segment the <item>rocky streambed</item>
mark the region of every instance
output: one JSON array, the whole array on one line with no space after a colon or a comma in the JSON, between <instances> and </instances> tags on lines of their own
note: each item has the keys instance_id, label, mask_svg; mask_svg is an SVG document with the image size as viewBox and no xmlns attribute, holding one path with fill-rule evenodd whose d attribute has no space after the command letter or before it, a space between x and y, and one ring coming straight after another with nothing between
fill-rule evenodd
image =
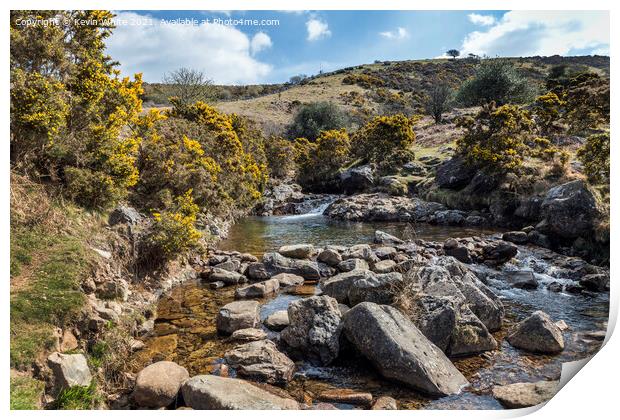
<instances>
[{"instance_id":1,"label":"rocky streambed","mask_svg":"<svg viewBox=\"0 0 620 420\"><path fill-rule=\"evenodd\" d=\"M342 228L350 235L317 235L313 244L293 244L283 232L256 245L248 235L245 242L232 238L193 263L199 278L176 287L160 299L153 328L144 340L146 346L134 355L136 385L124 404L137 407L246 408L315 408L436 409L449 408L496 409L535 405L553 396L563 362L581 359L595 353L602 343L608 319L608 271L574 257L566 257L522 241L519 234L486 234L458 238L455 230L403 239L375 228L371 231ZM403 225L382 225L393 234Z\"/></svg>"}]
</instances>

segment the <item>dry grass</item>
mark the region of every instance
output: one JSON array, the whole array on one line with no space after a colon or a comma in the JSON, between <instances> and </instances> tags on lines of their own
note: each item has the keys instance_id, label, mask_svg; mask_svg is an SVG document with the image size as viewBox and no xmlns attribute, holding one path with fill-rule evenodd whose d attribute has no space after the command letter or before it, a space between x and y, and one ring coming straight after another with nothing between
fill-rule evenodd
<instances>
[{"instance_id":1,"label":"dry grass","mask_svg":"<svg viewBox=\"0 0 620 420\"><path fill-rule=\"evenodd\" d=\"M363 94L366 90L358 86L350 85L344 85L342 81L344 74L318 78L303 85L296 86L277 94L273 94L251 99L215 103L215 107L219 110L226 113L236 113L249 118L264 126L272 126L279 128L289 125L295 114L296 107L300 104L323 101L336 103L346 109L352 109L343 103L342 94L353 91Z\"/></svg>"},{"instance_id":2,"label":"dry grass","mask_svg":"<svg viewBox=\"0 0 620 420\"><path fill-rule=\"evenodd\" d=\"M36 225L45 225L47 228L52 229L63 225L66 221L63 214L54 209L50 198L44 185L36 183L24 176L15 173L11 170L10 177L10 201L11 225L16 224L27 227L32 227Z\"/></svg>"},{"instance_id":3,"label":"dry grass","mask_svg":"<svg viewBox=\"0 0 620 420\"><path fill-rule=\"evenodd\" d=\"M136 366L136 361L131 357L132 353L131 347L134 340L130 333L132 325L134 325L136 320L131 316L126 316L120 320L118 324L106 330L98 336L89 351L89 362L96 370L97 381L105 391L111 392L126 391L130 390L133 385L124 372L130 372L135 370Z\"/></svg>"},{"instance_id":4,"label":"dry grass","mask_svg":"<svg viewBox=\"0 0 620 420\"><path fill-rule=\"evenodd\" d=\"M417 307L415 303L416 300L421 291L421 279L419 273L420 267L415 267L403 274L403 280L390 284L390 293L393 298L392 305L408 316L413 318Z\"/></svg>"}]
</instances>

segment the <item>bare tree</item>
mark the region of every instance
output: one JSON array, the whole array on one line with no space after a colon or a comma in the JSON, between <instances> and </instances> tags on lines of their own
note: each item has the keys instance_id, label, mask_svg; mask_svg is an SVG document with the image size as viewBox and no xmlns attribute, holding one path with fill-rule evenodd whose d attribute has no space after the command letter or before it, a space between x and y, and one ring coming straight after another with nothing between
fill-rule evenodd
<instances>
[{"instance_id":1,"label":"bare tree","mask_svg":"<svg viewBox=\"0 0 620 420\"><path fill-rule=\"evenodd\" d=\"M436 124L441 123L443 113L450 109L451 90L447 85L440 82L435 82L432 88L427 93L424 105L427 113L433 116Z\"/></svg>"},{"instance_id":2,"label":"bare tree","mask_svg":"<svg viewBox=\"0 0 620 420\"><path fill-rule=\"evenodd\" d=\"M455 49L451 49L447 51L446 50L446 54L454 59L456 59L459 55L460 57L460 51Z\"/></svg>"},{"instance_id":3,"label":"bare tree","mask_svg":"<svg viewBox=\"0 0 620 420\"><path fill-rule=\"evenodd\" d=\"M200 100L205 101L212 99L215 95L215 89L211 80L201 71L184 67L165 74L163 78L163 82L168 85L166 88L171 97L175 97L180 105L188 105Z\"/></svg>"}]
</instances>

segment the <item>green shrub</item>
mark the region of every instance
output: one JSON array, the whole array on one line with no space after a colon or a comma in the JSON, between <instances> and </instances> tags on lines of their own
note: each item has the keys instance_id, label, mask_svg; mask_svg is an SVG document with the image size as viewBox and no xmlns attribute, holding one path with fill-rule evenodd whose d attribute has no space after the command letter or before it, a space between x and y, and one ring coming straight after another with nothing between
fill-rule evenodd
<instances>
[{"instance_id":1,"label":"green shrub","mask_svg":"<svg viewBox=\"0 0 620 420\"><path fill-rule=\"evenodd\" d=\"M152 111L143 117L142 145L138 159L138 165L140 176L136 189L143 202L143 206L151 208L162 208L170 204L171 197L180 196L195 186L194 199L201 205L206 206L211 201L217 199L216 185L221 168L214 159L206 154L202 144L190 137L194 134L184 119L172 118L168 119L157 111Z\"/></svg>"},{"instance_id":2,"label":"green shrub","mask_svg":"<svg viewBox=\"0 0 620 420\"><path fill-rule=\"evenodd\" d=\"M547 162L551 162L557 159L560 165L567 165L569 158L568 152L560 150L560 149L553 145L549 139L542 137L535 137L528 145L530 148L529 155L540 159Z\"/></svg>"},{"instance_id":3,"label":"green shrub","mask_svg":"<svg viewBox=\"0 0 620 420\"><path fill-rule=\"evenodd\" d=\"M382 171L390 171L414 158L411 148L415 141L415 133L413 129L420 117L409 118L401 114L390 116L377 116L354 133L352 137L352 148L355 156L366 162L376 163Z\"/></svg>"},{"instance_id":4,"label":"green shrub","mask_svg":"<svg viewBox=\"0 0 620 420\"><path fill-rule=\"evenodd\" d=\"M535 90L531 87L531 82L519 74L513 64L506 60L500 59L488 59L482 61L476 69L475 75L470 79L464 82L458 92L457 97L457 101L465 106L474 106L494 102L498 105L502 105L510 103L527 103L535 94Z\"/></svg>"},{"instance_id":5,"label":"green shrub","mask_svg":"<svg viewBox=\"0 0 620 420\"><path fill-rule=\"evenodd\" d=\"M245 210L251 208L261 196L267 179L267 164L264 148L264 139L260 131L245 119L235 114L227 115L219 112L214 108L202 102L198 102L190 106L173 108L168 114L168 119L160 124L160 132L167 142L179 142L184 136L196 141L195 146L199 144L204 152L203 159L209 159L220 167L217 179L213 183L203 186L193 183L194 195L198 204L203 208L221 213L226 211ZM215 194L210 204L207 199Z\"/></svg>"},{"instance_id":6,"label":"green shrub","mask_svg":"<svg viewBox=\"0 0 620 420\"><path fill-rule=\"evenodd\" d=\"M609 182L610 170L610 137L609 133L602 133L589 136L586 141L585 145L579 149L577 156L584 165L584 171L589 180L594 183Z\"/></svg>"},{"instance_id":7,"label":"green shrub","mask_svg":"<svg viewBox=\"0 0 620 420\"><path fill-rule=\"evenodd\" d=\"M321 131L339 129L348 126L348 119L345 113L336 105L330 102L317 102L300 106L297 112L292 123L288 128L287 133L287 137L291 139L300 138L305 138L311 141L316 140Z\"/></svg>"},{"instance_id":8,"label":"green shrub","mask_svg":"<svg viewBox=\"0 0 620 420\"><path fill-rule=\"evenodd\" d=\"M67 195L76 202L88 208L104 208L122 199L127 193L126 187L115 183L114 178L102 172L97 171L93 171L87 168L66 167L64 171L67 187Z\"/></svg>"},{"instance_id":9,"label":"green shrub","mask_svg":"<svg viewBox=\"0 0 620 420\"><path fill-rule=\"evenodd\" d=\"M66 124L66 119L69 112L68 95L64 85L60 82L35 72L27 72L19 68L13 70L11 76L11 129L13 134L11 144L11 156L13 161L18 162L26 161L28 159L36 161L44 157L39 154L49 143L54 141ZM40 161L40 166L45 163Z\"/></svg>"},{"instance_id":10,"label":"green shrub","mask_svg":"<svg viewBox=\"0 0 620 420\"><path fill-rule=\"evenodd\" d=\"M457 140L457 152L465 157L470 163L494 172L506 172L522 166L523 158L528 149L526 143L531 133L533 122L528 112L520 109L514 105L504 105L496 108L494 103L485 106L474 118L470 117L464 118L459 121L458 125L466 130L464 136Z\"/></svg>"}]
</instances>

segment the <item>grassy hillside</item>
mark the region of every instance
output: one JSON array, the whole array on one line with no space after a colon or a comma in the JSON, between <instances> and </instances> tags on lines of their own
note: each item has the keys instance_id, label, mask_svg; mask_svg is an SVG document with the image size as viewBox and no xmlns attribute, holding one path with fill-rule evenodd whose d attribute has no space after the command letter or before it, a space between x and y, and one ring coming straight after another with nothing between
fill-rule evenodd
<instances>
[{"instance_id":1,"label":"grassy hillside","mask_svg":"<svg viewBox=\"0 0 620 420\"><path fill-rule=\"evenodd\" d=\"M216 108L227 113L235 113L249 117L262 125L268 131L278 131L291 122L297 107L305 103L323 101L334 102L353 113L381 113L384 106L398 106L399 97L387 97L386 92L399 96L404 102L405 111L419 111L419 96L437 77L455 88L472 75L477 61L467 59L457 60L438 59L436 60L417 60L394 62L385 62L355 66L316 76L281 92L248 99L215 102ZM604 75L609 75L609 57L594 56L572 57L545 57L517 58L511 59L521 73L531 80L534 85L542 87L545 78L552 67L558 65L572 66ZM370 84L364 83L347 84L345 78L352 76L367 75L371 77Z\"/></svg>"}]
</instances>

